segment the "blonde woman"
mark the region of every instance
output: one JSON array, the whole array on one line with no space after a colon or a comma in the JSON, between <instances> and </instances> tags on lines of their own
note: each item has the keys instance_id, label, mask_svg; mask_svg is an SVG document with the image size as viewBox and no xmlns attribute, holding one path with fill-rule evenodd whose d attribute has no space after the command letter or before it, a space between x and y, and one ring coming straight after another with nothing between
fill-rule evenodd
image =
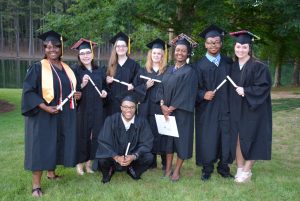
<instances>
[{"instance_id":1,"label":"blonde woman","mask_svg":"<svg viewBox=\"0 0 300 201\"><path fill-rule=\"evenodd\" d=\"M148 52L145 68L142 68L136 78L136 85L135 90L139 96L141 103L138 108L138 115L147 118L148 121L151 127L152 132L154 136L154 141L152 151L154 155L154 159L152 164L150 168L157 168L156 154L160 154L162 162L162 169L165 169L166 163L166 159L164 147L165 143L165 136L158 134L157 127L155 119L155 114L162 114L160 107L160 101L157 97L157 91L160 85L160 82L166 69L165 49L167 48L165 42L158 38L146 45L150 49Z\"/></svg>"}]
</instances>

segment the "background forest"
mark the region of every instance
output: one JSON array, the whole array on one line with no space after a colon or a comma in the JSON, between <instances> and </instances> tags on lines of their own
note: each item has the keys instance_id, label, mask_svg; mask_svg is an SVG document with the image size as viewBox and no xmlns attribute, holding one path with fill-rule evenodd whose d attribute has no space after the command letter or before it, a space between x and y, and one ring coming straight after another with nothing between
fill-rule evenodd
<instances>
[{"instance_id":1,"label":"background forest","mask_svg":"<svg viewBox=\"0 0 300 201\"><path fill-rule=\"evenodd\" d=\"M228 32L246 29L261 37L255 44L255 56L269 64L274 76L274 87L281 86L281 74L283 68L291 68L289 76L290 84L299 86L300 52L300 0L191 0L187 1L183 0L87 0L0 0L0 57L17 57L40 58L42 54L41 43L36 37L41 33L52 29L63 34L68 40L65 47L67 56L73 53L67 48L81 37L91 39L99 44L97 51L97 59L106 59L109 55L111 46L107 41L115 33L122 31L130 35L133 41L133 56L138 60L145 59L146 44L154 38L159 37L167 41L178 34L185 33L191 36L200 43L192 60L198 59L204 52L203 41L198 35L205 27L213 23L223 28ZM223 53L233 56L232 39L227 35L224 42Z\"/></svg>"}]
</instances>

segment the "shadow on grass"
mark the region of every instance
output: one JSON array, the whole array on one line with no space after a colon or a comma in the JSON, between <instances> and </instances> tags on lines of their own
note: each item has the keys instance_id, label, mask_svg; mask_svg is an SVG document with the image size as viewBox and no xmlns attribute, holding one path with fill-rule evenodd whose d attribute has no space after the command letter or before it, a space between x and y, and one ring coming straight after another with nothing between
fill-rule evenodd
<instances>
[{"instance_id":1,"label":"shadow on grass","mask_svg":"<svg viewBox=\"0 0 300 201\"><path fill-rule=\"evenodd\" d=\"M284 111L288 111L298 108L300 108L300 99L294 98L290 98L292 99L278 99L272 100L272 110L273 112Z\"/></svg>"}]
</instances>

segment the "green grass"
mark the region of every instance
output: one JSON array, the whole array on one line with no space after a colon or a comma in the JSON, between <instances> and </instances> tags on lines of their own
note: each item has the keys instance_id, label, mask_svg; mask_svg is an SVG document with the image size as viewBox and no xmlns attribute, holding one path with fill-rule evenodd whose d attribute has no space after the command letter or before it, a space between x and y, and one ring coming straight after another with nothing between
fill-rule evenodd
<instances>
[{"instance_id":1,"label":"green grass","mask_svg":"<svg viewBox=\"0 0 300 201\"><path fill-rule=\"evenodd\" d=\"M200 175L201 169L195 165L194 158L185 162L182 171L182 178L178 183L173 183L168 180L160 179L162 172L160 169L148 171L142 176L142 180L136 182L124 173L115 173L109 186L100 184L101 177L98 173L91 175L77 176L75 169L69 168L58 167L57 173L64 176L62 180L55 182L46 179L45 174L43 175L42 186L44 193L42 200L48 201L61 200L132 200L164 200L168 201L175 200L213 200L217 201L248 200L276 201L283 200L299 200L300 196L300 99L281 99L273 101L273 152L271 161L260 161L256 163L253 169L253 175L251 183L244 185L237 185L231 180L224 180L218 174L214 173L210 182L205 183L200 180ZM0 89L0 99L8 101L17 106L14 111L0 114L0 182L0 200L12 201L35 200L31 196L31 173L24 170L23 166L24 150L24 127L23 118L20 113L20 102L21 90L17 89ZM235 173L235 165L232 165L232 173Z\"/></svg>"}]
</instances>

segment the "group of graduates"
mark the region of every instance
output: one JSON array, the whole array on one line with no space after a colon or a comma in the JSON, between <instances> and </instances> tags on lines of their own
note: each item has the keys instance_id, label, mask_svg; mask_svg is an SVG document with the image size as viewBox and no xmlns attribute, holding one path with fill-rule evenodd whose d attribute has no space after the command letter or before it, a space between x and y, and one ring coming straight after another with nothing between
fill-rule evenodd
<instances>
[{"instance_id":1,"label":"group of graduates","mask_svg":"<svg viewBox=\"0 0 300 201\"><path fill-rule=\"evenodd\" d=\"M78 174L92 173L99 169L102 173L102 183L109 183L115 171L125 171L137 181L148 168L158 168L157 155L160 155L164 172L162 176L174 182L179 181L183 161L192 158L194 130L196 134L196 164L202 167L201 181L209 180L214 169L214 164L218 162L217 171L223 178L233 178L236 183L250 182L252 174L251 170L255 160L271 160L272 122L271 101L270 97L271 83L270 73L267 66L252 56L253 41L260 38L246 30L230 33L236 40L234 47L235 61L220 54L226 31L212 24L199 35L205 39L206 54L192 65L188 64L193 50L198 44L191 38L181 33L168 44L158 38L146 45L149 49L145 66L141 68L139 64L128 56L132 40L121 31L110 40L113 46L109 62L107 68L100 68L94 64L93 49L97 43L82 38L70 48L78 51L78 63L71 67L61 61L63 37L52 30L39 36L44 45L45 55L43 59L29 67L23 86L22 105L22 113L25 117L25 169L33 172L32 197L42 197L41 181L42 173L46 169L48 180L56 180L62 178L55 173L56 166L75 167ZM155 114L162 114L167 121L170 116L175 116L179 137L163 135L158 132ZM174 65L167 67L167 51L169 44L174 46ZM229 166L235 159L237 164L236 176L231 175ZM173 168L174 153L176 153L176 161Z\"/></svg>"}]
</instances>

